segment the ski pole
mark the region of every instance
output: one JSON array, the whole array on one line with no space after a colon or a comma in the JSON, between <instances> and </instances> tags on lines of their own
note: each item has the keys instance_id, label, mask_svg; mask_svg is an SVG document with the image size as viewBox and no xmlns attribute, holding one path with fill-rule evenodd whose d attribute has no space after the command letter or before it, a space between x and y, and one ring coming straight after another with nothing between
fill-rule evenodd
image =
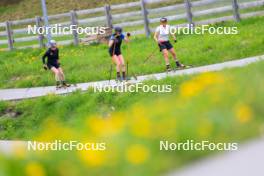
<instances>
[{"instance_id":1,"label":"ski pole","mask_svg":"<svg viewBox=\"0 0 264 176\"><path fill-rule=\"evenodd\" d=\"M131 58L130 47L129 42L128 44L127 50L128 54L127 65L126 72L127 70L127 78L129 75L129 62ZM131 73L135 80L137 80L137 76L134 74L135 73L131 71ZM128 32L127 37L130 37L132 35L129 33Z\"/></svg>"},{"instance_id":2,"label":"ski pole","mask_svg":"<svg viewBox=\"0 0 264 176\"><path fill-rule=\"evenodd\" d=\"M143 64L144 64L152 58L156 53L156 47L154 51L153 49L153 53L152 51L151 54L144 60Z\"/></svg>"},{"instance_id":3,"label":"ski pole","mask_svg":"<svg viewBox=\"0 0 264 176\"><path fill-rule=\"evenodd\" d=\"M109 85L112 77L113 65L111 62L110 69L109 81Z\"/></svg>"}]
</instances>

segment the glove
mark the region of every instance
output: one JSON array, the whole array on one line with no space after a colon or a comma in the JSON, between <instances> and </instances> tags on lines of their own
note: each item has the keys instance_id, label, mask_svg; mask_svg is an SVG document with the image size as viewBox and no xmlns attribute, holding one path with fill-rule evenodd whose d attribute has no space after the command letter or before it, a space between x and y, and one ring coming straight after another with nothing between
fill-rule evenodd
<instances>
[{"instance_id":1,"label":"glove","mask_svg":"<svg viewBox=\"0 0 264 176\"><path fill-rule=\"evenodd\" d=\"M175 39L174 42L177 43L177 39Z\"/></svg>"},{"instance_id":2,"label":"glove","mask_svg":"<svg viewBox=\"0 0 264 176\"><path fill-rule=\"evenodd\" d=\"M120 36L119 34L115 34L114 37L117 38Z\"/></svg>"},{"instance_id":3,"label":"glove","mask_svg":"<svg viewBox=\"0 0 264 176\"><path fill-rule=\"evenodd\" d=\"M48 70L48 68L46 64L44 64L43 67L45 70Z\"/></svg>"}]
</instances>

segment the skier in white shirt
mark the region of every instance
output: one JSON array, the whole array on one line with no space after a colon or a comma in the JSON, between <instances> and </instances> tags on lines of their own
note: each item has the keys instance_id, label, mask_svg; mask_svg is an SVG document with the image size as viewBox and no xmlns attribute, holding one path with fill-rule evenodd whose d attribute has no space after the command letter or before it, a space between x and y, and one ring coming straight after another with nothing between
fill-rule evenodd
<instances>
[{"instance_id":1,"label":"skier in white shirt","mask_svg":"<svg viewBox=\"0 0 264 176\"><path fill-rule=\"evenodd\" d=\"M161 18L160 21L160 26L157 27L155 32L154 37L155 41L158 43L160 50L163 54L166 64L166 69L167 71L171 71L171 68L169 60L169 52L171 53L178 68L184 68L186 67L182 64L180 62L177 58L176 53L172 45L169 40L170 34L173 38L175 43L177 42L175 35L172 34L170 30L170 25L168 25L168 21L167 18Z\"/></svg>"}]
</instances>

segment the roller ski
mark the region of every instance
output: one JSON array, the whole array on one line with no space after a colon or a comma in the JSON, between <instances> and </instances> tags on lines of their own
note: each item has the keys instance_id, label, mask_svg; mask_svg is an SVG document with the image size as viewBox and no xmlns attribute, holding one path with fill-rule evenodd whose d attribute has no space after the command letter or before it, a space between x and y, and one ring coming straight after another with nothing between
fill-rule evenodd
<instances>
[{"instance_id":1,"label":"roller ski","mask_svg":"<svg viewBox=\"0 0 264 176\"><path fill-rule=\"evenodd\" d=\"M138 80L137 75L136 76L133 72L132 75L133 76L128 77L127 80L132 80L133 77L134 80Z\"/></svg>"},{"instance_id":2,"label":"roller ski","mask_svg":"<svg viewBox=\"0 0 264 176\"><path fill-rule=\"evenodd\" d=\"M118 83L122 83L124 81L122 77L117 77L116 80L117 85Z\"/></svg>"},{"instance_id":3,"label":"roller ski","mask_svg":"<svg viewBox=\"0 0 264 176\"><path fill-rule=\"evenodd\" d=\"M71 87L71 84L69 84L64 81L61 83L62 82L57 82L56 86L56 90L63 89L65 89Z\"/></svg>"},{"instance_id":4,"label":"roller ski","mask_svg":"<svg viewBox=\"0 0 264 176\"><path fill-rule=\"evenodd\" d=\"M127 82L133 80L138 80L137 76L134 74L132 76L126 77L126 80Z\"/></svg>"},{"instance_id":5,"label":"roller ski","mask_svg":"<svg viewBox=\"0 0 264 176\"><path fill-rule=\"evenodd\" d=\"M172 71L171 66L170 65L166 65L166 72L167 74Z\"/></svg>"},{"instance_id":6,"label":"roller ski","mask_svg":"<svg viewBox=\"0 0 264 176\"><path fill-rule=\"evenodd\" d=\"M174 70L174 71L187 69L194 67L191 65L185 65L181 64L181 65L176 67Z\"/></svg>"}]
</instances>

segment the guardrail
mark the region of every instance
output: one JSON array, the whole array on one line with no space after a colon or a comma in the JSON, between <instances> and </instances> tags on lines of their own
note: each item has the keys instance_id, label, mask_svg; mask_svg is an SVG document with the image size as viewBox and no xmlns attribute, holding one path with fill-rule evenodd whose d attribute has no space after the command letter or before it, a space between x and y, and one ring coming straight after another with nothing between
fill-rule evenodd
<instances>
[{"instance_id":1,"label":"guardrail","mask_svg":"<svg viewBox=\"0 0 264 176\"><path fill-rule=\"evenodd\" d=\"M141 26L139 30L134 29L130 32L135 35L140 34L145 34L148 38L153 30L150 26L154 23L158 23L161 15L165 13L165 16L171 21L178 20L182 20L186 19L187 23L185 24L199 24L207 22L212 24L212 21L218 22L220 18L222 21L229 20L234 20L238 22L244 17L245 18L256 15L264 15L264 11L258 11L240 15L240 9L248 9L248 8L264 6L264 0L259 0L248 2L244 2L238 3L238 0L231 0L229 4L219 7L215 7L203 10L194 10L194 8L198 8L207 5L212 5L220 1L217 0L197 0L199 1L184 0L184 3L178 4L171 4L164 7L157 7L151 8L147 6L156 6L165 2L171 3L171 0L140 0L136 2L114 5L106 5L102 7L91 9L72 11L65 13L54 15L48 17L50 21L56 21L51 26L58 24L65 26L75 25L82 26L94 25L112 27L116 26L129 27ZM38 16L34 18L4 22L0 23L0 27L6 31L0 31L0 45L8 45L6 49L11 50L15 48L14 44L24 42L39 42L33 44L16 47L16 48L39 47L45 47L45 35L31 36L26 35L28 31L28 27L15 29L16 26L20 27L24 25L36 25L38 28L43 26L43 18ZM233 16L228 16L207 20L194 22L194 17L200 17L212 14L226 13L224 12L232 12ZM76 32L72 34L72 40L66 39L58 41L60 45L67 45L71 44L78 45L83 39ZM53 37L64 37L64 35L56 35ZM177 14L176 12L182 10L182 13ZM6 40L1 39L5 36ZM18 38L14 36L18 34ZM132 21L127 19L132 18ZM133 9L128 11L127 9ZM116 13L113 11L119 11ZM170 14L166 14L166 13L170 12ZM171 13L171 12L175 12L175 14ZM90 15L96 15L95 17Z\"/></svg>"}]
</instances>

